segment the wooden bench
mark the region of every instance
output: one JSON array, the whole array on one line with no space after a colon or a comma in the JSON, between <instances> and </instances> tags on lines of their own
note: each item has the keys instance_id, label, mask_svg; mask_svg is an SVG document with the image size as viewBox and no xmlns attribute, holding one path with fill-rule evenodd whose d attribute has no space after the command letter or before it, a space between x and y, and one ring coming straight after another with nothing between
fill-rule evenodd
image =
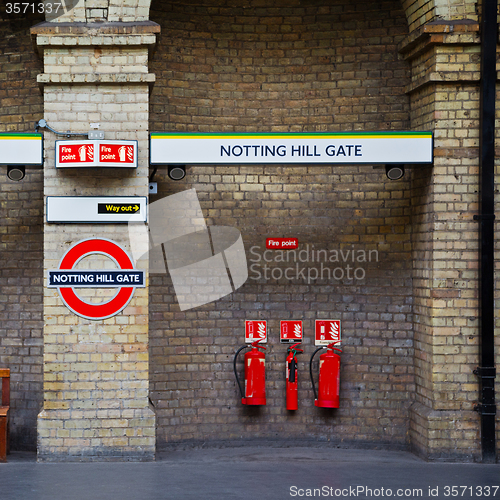
<instances>
[{"instance_id":1,"label":"wooden bench","mask_svg":"<svg viewBox=\"0 0 500 500\"><path fill-rule=\"evenodd\" d=\"M10 369L0 369L0 378L2 381L2 396L0 410L0 462L6 462L7 460L6 456L9 451L9 433L8 416L10 401Z\"/></svg>"}]
</instances>

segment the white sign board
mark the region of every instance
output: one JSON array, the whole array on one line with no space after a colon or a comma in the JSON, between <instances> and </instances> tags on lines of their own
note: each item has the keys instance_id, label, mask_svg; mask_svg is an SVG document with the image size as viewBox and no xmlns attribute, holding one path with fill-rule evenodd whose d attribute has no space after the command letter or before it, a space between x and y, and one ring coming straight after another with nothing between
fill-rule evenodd
<instances>
[{"instance_id":1,"label":"white sign board","mask_svg":"<svg viewBox=\"0 0 500 500\"><path fill-rule=\"evenodd\" d=\"M13 165L43 165L43 136L39 133L0 133L0 164Z\"/></svg>"},{"instance_id":2,"label":"white sign board","mask_svg":"<svg viewBox=\"0 0 500 500\"><path fill-rule=\"evenodd\" d=\"M55 156L56 160L55 164L57 168L113 167L130 168L137 168L137 140L128 141L122 140L118 141L102 140L83 140L75 141L56 141L55 146Z\"/></svg>"},{"instance_id":3,"label":"white sign board","mask_svg":"<svg viewBox=\"0 0 500 500\"><path fill-rule=\"evenodd\" d=\"M68 197L48 196L47 201L46 213L47 215L47 223L128 223L133 214L135 222L147 222L147 197L76 197Z\"/></svg>"},{"instance_id":4,"label":"white sign board","mask_svg":"<svg viewBox=\"0 0 500 500\"><path fill-rule=\"evenodd\" d=\"M350 133L248 133L237 134L229 133L150 133L150 165L170 164L187 164L298 163L309 164L313 163L330 164L384 164L397 163L401 164L433 163L433 147L432 132L354 132Z\"/></svg>"}]
</instances>

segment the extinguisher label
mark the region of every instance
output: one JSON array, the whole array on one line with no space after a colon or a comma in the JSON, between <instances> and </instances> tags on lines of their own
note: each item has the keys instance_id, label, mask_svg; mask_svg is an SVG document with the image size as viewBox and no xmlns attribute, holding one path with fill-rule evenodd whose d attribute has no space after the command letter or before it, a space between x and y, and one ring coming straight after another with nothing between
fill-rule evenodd
<instances>
[{"instance_id":1,"label":"extinguisher label","mask_svg":"<svg viewBox=\"0 0 500 500\"><path fill-rule=\"evenodd\" d=\"M267 322L263 320L254 321L256 320L250 320L245 322L245 343L252 343L256 341L261 341L262 344L267 342Z\"/></svg>"},{"instance_id":2,"label":"extinguisher label","mask_svg":"<svg viewBox=\"0 0 500 500\"><path fill-rule=\"evenodd\" d=\"M303 328L301 320L288 320L284 321L280 321L280 343L293 343L302 342L303 336Z\"/></svg>"},{"instance_id":3,"label":"extinguisher label","mask_svg":"<svg viewBox=\"0 0 500 500\"><path fill-rule=\"evenodd\" d=\"M333 342L340 342L341 338L341 320L315 320L315 345L320 346L327 345Z\"/></svg>"}]
</instances>

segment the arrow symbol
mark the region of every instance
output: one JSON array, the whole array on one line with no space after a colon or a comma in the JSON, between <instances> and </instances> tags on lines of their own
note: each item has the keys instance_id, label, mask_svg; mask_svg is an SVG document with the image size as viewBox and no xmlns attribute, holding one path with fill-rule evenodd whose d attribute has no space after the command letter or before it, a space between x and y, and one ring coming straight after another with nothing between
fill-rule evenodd
<instances>
[{"instance_id":1,"label":"arrow symbol","mask_svg":"<svg viewBox=\"0 0 500 500\"><path fill-rule=\"evenodd\" d=\"M139 210L140 207L137 205L134 206L135 211Z\"/></svg>"}]
</instances>

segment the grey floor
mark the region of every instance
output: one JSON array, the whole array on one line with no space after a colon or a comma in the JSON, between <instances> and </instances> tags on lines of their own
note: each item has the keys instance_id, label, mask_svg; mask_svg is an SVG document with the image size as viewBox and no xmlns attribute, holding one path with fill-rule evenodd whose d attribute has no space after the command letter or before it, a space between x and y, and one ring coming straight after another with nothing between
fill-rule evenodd
<instances>
[{"instance_id":1,"label":"grey floor","mask_svg":"<svg viewBox=\"0 0 500 500\"><path fill-rule=\"evenodd\" d=\"M195 500L234 499L345 498L477 498L500 499L500 466L468 463L428 463L409 453L374 450L354 450L298 447L278 448L239 447L218 449L194 449L159 454L156 462L144 463L37 463L34 454L16 453L9 455L9 462L0 466L0 500L147 500L191 499Z\"/></svg>"}]
</instances>

